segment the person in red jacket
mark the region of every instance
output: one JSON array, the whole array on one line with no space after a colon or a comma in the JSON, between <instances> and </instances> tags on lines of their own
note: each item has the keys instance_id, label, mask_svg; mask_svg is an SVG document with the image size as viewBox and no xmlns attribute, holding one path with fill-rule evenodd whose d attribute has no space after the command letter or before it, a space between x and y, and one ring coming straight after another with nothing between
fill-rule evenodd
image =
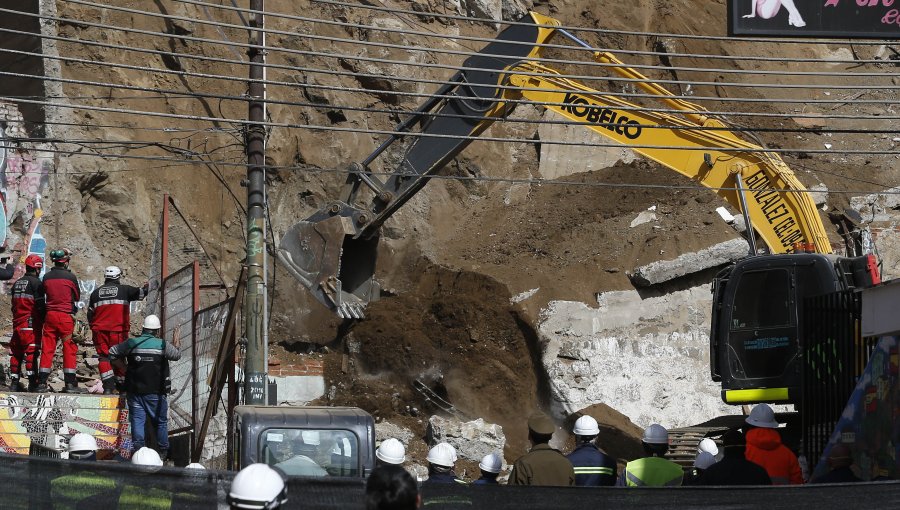
<instances>
[{"instance_id":1,"label":"person in red jacket","mask_svg":"<svg viewBox=\"0 0 900 510\"><path fill-rule=\"evenodd\" d=\"M80 296L80 287L77 279L68 268L71 252L65 248L51 251L50 257L55 266L43 276L43 287L45 299L45 314L42 339L42 353L40 360L39 384L36 388L37 393L50 391L47 382L52 368L54 356L58 341L62 341L63 349L64 392L78 393L76 374L76 354L77 348L72 338L74 327L74 316Z\"/></svg>"},{"instance_id":2,"label":"person in red jacket","mask_svg":"<svg viewBox=\"0 0 900 510\"><path fill-rule=\"evenodd\" d=\"M145 299L148 289L148 283L140 288L120 283L122 272L118 266L110 266L105 269L105 283L93 291L90 297L87 315L98 357L104 394L114 394L117 386L123 387L125 371L111 365L108 356L110 347L123 342L130 336L130 302Z\"/></svg>"},{"instance_id":3,"label":"person in red jacket","mask_svg":"<svg viewBox=\"0 0 900 510\"><path fill-rule=\"evenodd\" d=\"M746 459L763 467L769 475L774 485L803 484L802 471L796 456L791 450L782 444L781 437L777 429L779 424L775 419L773 410L766 404L759 404L752 409L750 414L745 420L747 430L745 435L747 444L745 452Z\"/></svg>"},{"instance_id":4,"label":"person in red jacket","mask_svg":"<svg viewBox=\"0 0 900 510\"><path fill-rule=\"evenodd\" d=\"M29 255L25 260L26 273L13 284L11 294L11 308L13 320L13 332L10 344L10 391L24 391L20 376L23 371L29 382L28 391L33 391L36 384L34 368L34 357L41 337L43 310L43 286L39 274L43 266L43 260L37 255Z\"/></svg>"}]
</instances>

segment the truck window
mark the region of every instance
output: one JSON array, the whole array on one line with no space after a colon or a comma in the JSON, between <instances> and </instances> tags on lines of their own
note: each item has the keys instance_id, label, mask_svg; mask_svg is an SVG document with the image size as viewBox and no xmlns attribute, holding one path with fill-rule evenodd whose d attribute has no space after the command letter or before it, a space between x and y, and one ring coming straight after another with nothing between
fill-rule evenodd
<instances>
[{"instance_id":1,"label":"truck window","mask_svg":"<svg viewBox=\"0 0 900 510\"><path fill-rule=\"evenodd\" d=\"M791 322L790 304L791 300L790 293L791 284L790 273L782 268L769 270L748 272L741 275L732 305L731 330L746 329L754 329L789 326Z\"/></svg>"},{"instance_id":2,"label":"truck window","mask_svg":"<svg viewBox=\"0 0 900 510\"><path fill-rule=\"evenodd\" d=\"M353 432L346 430L322 429L280 429L265 429L260 438L260 461L280 469L289 476L310 476L314 477L337 476L354 477L361 476L359 461L359 441Z\"/></svg>"}]
</instances>

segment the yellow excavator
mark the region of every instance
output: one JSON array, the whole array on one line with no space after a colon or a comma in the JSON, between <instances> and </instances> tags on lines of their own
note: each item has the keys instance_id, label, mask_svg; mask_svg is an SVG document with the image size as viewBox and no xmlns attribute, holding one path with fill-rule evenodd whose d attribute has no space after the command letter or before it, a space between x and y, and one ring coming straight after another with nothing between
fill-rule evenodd
<instances>
[{"instance_id":1,"label":"yellow excavator","mask_svg":"<svg viewBox=\"0 0 900 510\"><path fill-rule=\"evenodd\" d=\"M722 381L724 401L736 404L764 401L788 402L797 394L796 364L800 354L797 304L807 295L867 284L867 261L831 256L831 246L814 201L779 155L740 137L702 107L679 98L607 52L598 51L562 28L557 20L532 12L500 33L498 37L464 62L461 70L395 129L394 133L363 161L352 165L339 198L291 228L284 235L277 254L285 267L314 294L315 298L343 318L362 319L367 303L378 298L379 288L374 276L379 228L437 172L497 120L505 118L522 102L537 104L628 148L709 188L746 217L749 254L756 255L755 234L762 240L771 256L750 256L755 265L742 271L740 262L714 281L715 304L711 344L713 378ZM563 37L665 104L667 112L652 111L567 78L539 61L553 38ZM369 167L394 141L411 137L405 156L385 182ZM813 263L821 284L807 291L797 286L799 268ZM764 314L781 305L787 322L768 330ZM764 285L773 275L786 277L787 287L773 295ZM770 310L759 306L752 315L735 307L768 302ZM763 278L751 289L739 282L750 277ZM749 316L759 317L758 322L749 322ZM774 303L769 295L783 300Z\"/></svg>"}]
</instances>

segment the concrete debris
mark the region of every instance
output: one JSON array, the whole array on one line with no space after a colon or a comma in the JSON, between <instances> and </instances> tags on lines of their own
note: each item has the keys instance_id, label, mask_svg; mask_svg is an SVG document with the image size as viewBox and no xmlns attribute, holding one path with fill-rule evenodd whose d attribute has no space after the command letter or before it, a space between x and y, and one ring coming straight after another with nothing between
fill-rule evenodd
<instances>
[{"instance_id":1,"label":"concrete debris","mask_svg":"<svg viewBox=\"0 0 900 510\"><path fill-rule=\"evenodd\" d=\"M476 462L480 461L483 456L495 452L502 453L506 442L506 438L500 425L487 423L481 418L471 421L463 422L454 418L446 418L435 415L430 418L428 428L429 444L433 445L440 442L447 442L456 448L458 456Z\"/></svg>"},{"instance_id":2,"label":"concrete debris","mask_svg":"<svg viewBox=\"0 0 900 510\"><path fill-rule=\"evenodd\" d=\"M376 442L379 443L389 438L394 438L398 440L406 446L408 446L410 441L415 437L415 434L407 428L387 421L383 421L375 424L375 430Z\"/></svg>"},{"instance_id":3,"label":"concrete debris","mask_svg":"<svg viewBox=\"0 0 900 510\"><path fill-rule=\"evenodd\" d=\"M889 222L898 220L896 210L900 209L900 187L895 187L886 190L882 193L871 194L859 197L851 197L850 202L851 207L859 213L867 222Z\"/></svg>"},{"instance_id":4,"label":"concrete debris","mask_svg":"<svg viewBox=\"0 0 900 510\"><path fill-rule=\"evenodd\" d=\"M508 21L516 21L525 15L533 6L533 0L502 0L502 19Z\"/></svg>"},{"instance_id":5,"label":"concrete debris","mask_svg":"<svg viewBox=\"0 0 900 510\"><path fill-rule=\"evenodd\" d=\"M655 422L673 426L685 426L725 414L734 414L735 410L721 401L719 385L709 380L709 312L711 304L709 286L705 285L652 298L641 298L637 291L620 291L603 293L598 296L598 305L595 309L582 302L553 301L543 311L538 331L543 348L542 361L551 389L551 408L555 415L562 418L593 404L603 403L616 408L641 428Z\"/></svg>"},{"instance_id":6,"label":"concrete debris","mask_svg":"<svg viewBox=\"0 0 900 510\"><path fill-rule=\"evenodd\" d=\"M462 3L465 9L467 16L475 18L490 19L500 21L502 17L502 4L501 0L463 0ZM500 29L499 23L493 23L494 29Z\"/></svg>"},{"instance_id":7,"label":"concrete debris","mask_svg":"<svg viewBox=\"0 0 900 510\"><path fill-rule=\"evenodd\" d=\"M533 296L540 288L535 288L530 290L524 291L510 298L510 304L515 304L523 301Z\"/></svg>"},{"instance_id":8,"label":"concrete debris","mask_svg":"<svg viewBox=\"0 0 900 510\"><path fill-rule=\"evenodd\" d=\"M830 143L824 143L824 147L827 149L831 149L832 148L832 144Z\"/></svg>"},{"instance_id":9,"label":"concrete debris","mask_svg":"<svg viewBox=\"0 0 900 510\"><path fill-rule=\"evenodd\" d=\"M810 196L816 205L818 207L822 207L826 203L828 196L828 189L826 185L822 184L818 184L809 188L810 192Z\"/></svg>"},{"instance_id":10,"label":"concrete debris","mask_svg":"<svg viewBox=\"0 0 900 510\"><path fill-rule=\"evenodd\" d=\"M732 224L735 220L735 216L730 213L724 206L716 208L716 211L723 220L727 223Z\"/></svg>"},{"instance_id":11,"label":"concrete debris","mask_svg":"<svg viewBox=\"0 0 900 510\"><path fill-rule=\"evenodd\" d=\"M640 213L634 218L630 224L630 227L633 228L642 224L648 223L657 220L656 210L656 206L652 206L646 210Z\"/></svg>"},{"instance_id":12,"label":"concrete debris","mask_svg":"<svg viewBox=\"0 0 900 510\"><path fill-rule=\"evenodd\" d=\"M747 255L748 251L747 243L742 239L734 239L716 245L697 252L683 254L672 260L660 261L636 268L629 276L633 284L640 287L650 286L710 268L733 262Z\"/></svg>"},{"instance_id":13,"label":"concrete debris","mask_svg":"<svg viewBox=\"0 0 900 510\"><path fill-rule=\"evenodd\" d=\"M550 143L540 144L539 173L541 177L548 179L557 179L565 176L610 168L620 163L627 164L635 160L635 153L630 148L610 145L610 141L593 131L577 125L556 124L542 121L538 126L538 140L566 140L576 145L565 145ZM558 120L558 114L549 111L543 113L542 120L554 121Z\"/></svg>"}]
</instances>

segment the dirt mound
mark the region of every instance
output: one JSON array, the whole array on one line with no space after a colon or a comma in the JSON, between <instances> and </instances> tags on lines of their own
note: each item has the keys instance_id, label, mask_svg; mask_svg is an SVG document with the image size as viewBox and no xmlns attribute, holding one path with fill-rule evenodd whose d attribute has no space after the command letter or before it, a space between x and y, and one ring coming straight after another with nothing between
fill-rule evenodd
<instances>
[{"instance_id":1,"label":"dirt mound","mask_svg":"<svg viewBox=\"0 0 900 510\"><path fill-rule=\"evenodd\" d=\"M617 459L620 464L643 456L643 448L641 444L642 430L627 417L614 409L604 404L595 404L570 415L566 421L566 429L571 430L576 420L582 416L587 415L591 416L597 420L600 430L597 445L608 454ZM570 443L574 444L574 437Z\"/></svg>"},{"instance_id":2,"label":"dirt mound","mask_svg":"<svg viewBox=\"0 0 900 510\"><path fill-rule=\"evenodd\" d=\"M480 418L502 425L507 437L507 456L514 459L527 448L525 418L539 406L533 333L524 330L510 305L510 293L503 285L487 276L470 272L457 272L424 262L414 269L419 277L416 286L401 295L388 296L370 306L366 319L358 323L345 338L348 355L346 368L342 356L328 356L325 366L327 385L335 387L332 404L360 406L377 417L408 426L423 438L428 414L442 411L413 386L417 381L450 403L468 419Z\"/></svg>"}]
</instances>

